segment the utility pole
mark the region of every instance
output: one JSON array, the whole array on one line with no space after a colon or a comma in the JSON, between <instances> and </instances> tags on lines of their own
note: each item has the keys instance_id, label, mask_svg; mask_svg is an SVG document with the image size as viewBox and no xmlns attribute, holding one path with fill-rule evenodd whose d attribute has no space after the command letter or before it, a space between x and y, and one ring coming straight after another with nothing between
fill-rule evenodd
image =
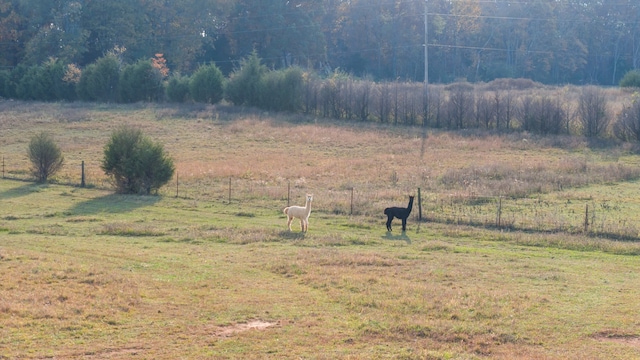
<instances>
[{"instance_id":1,"label":"utility pole","mask_svg":"<svg viewBox=\"0 0 640 360\"><path fill-rule=\"evenodd\" d=\"M429 83L428 76L428 5L428 0L424 0L424 73L423 96L423 111L422 130L421 153L421 157L424 155L426 147L426 142L427 132L426 128L428 124L429 118L429 107L428 84Z\"/></svg>"},{"instance_id":2,"label":"utility pole","mask_svg":"<svg viewBox=\"0 0 640 360\"><path fill-rule=\"evenodd\" d=\"M427 17L428 9L428 0L425 0L424 3L424 96L425 104L428 104L428 85L429 81L428 76L428 15Z\"/></svg>"}]
</instances>

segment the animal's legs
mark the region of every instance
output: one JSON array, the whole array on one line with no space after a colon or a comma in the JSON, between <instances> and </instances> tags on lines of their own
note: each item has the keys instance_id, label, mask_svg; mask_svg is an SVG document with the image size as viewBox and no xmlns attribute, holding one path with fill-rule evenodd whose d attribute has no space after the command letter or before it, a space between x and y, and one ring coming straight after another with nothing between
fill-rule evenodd
<instances>
[{"instance_id":1,"label":"animal's legs","mask_svg":"<svg viewBox=\"0 0 640 360\"><path fill-rule=\"evenodd\" d=\"M386 223L387 230L390 232L392 231L391 222L392 224L393 217L392 215L388 215L388 219Z\"/></svg>"},{"instance_id":2,"label":"animal's legs","mask_svg":"<svg viewBox=\"0 0 640 360\"><path fill-rule=\"evenodd\" d=\"M291 230L291 225L293 218L293 217L288 216L288 221L287 225L290 232L292 229Z\"/></svg>"},{"instance_id":3,"label":"animal's legs","mask_svg":"<svg viewBox=\"0 0 640 360\"><path fill-rule=\"evenodd\" d=\"M405 232L406 230L407 219L406 218L402 218L402 231Z\"/></svg>"}]
</instances>

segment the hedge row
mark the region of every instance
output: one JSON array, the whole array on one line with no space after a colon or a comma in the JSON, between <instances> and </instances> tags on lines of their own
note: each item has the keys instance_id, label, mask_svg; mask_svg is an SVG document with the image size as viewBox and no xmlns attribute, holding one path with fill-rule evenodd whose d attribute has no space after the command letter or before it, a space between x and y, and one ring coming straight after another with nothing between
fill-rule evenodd
<instances>
[{"instance_id":1,"label":"hedge row","mask_svg":"<svg viewBox=\"0 0 640 360\"><path fill-rule=\"evenodd\" d=\"M296 67L280 71L269 71L255 54L244 60L239 69L226 79L218 68L212 64L200 66L190 77L176 73L167 78L165 69L155 59L141 60L133 64L123 64L117 54L108 54L81 70L73 65L65 64L54 58L40 65L34 66L21 65L10 71L0 71L0 97L40 101L74 101L78 100L96 102L122 103L167 101L172 102L182 102L191 101L214 104L222 101L226 94L229 101L237 105L246 105L277 111L299 111L302 105L300 91L303 81L303 72Z\"/></svg>"},{"instance_id":2,"label":"hedge row","mask_svg":"<svg viewBox=\"0 0 640 360\"><path fill-rule=\"evenodd\" d=\"M249 106L271 111L298 112L321 117L394 124L416 125L444 129L477 129L523 131L544 135L551 134L572 134L590 137L616 137L623 140L640 142L640 106L636 100L624 105L620 114L612 114L603 88L584 86L575 91L573 98L561 92L550 93L544 90L542 85L525 79L501 79L482 86L461 82L445 85L430 85L427 97L422 84L401 82L381 83L351 77L344 73L336 72L327 77L322 78L295 68L277 71L268 69L254 53L242 61L236 71L226 78L214 64L203 65L189 77L176 73L170 75L161 57L124 65L117 53L110 53L83 69L52 59L41 65L28 67L21 65L10 71L0 71L0 97L42 101L149 102L198 102L214 104L225 99L235 105ZM633 74L628 74L627 83L633 83Z\"/></svg>"}]
</instances>

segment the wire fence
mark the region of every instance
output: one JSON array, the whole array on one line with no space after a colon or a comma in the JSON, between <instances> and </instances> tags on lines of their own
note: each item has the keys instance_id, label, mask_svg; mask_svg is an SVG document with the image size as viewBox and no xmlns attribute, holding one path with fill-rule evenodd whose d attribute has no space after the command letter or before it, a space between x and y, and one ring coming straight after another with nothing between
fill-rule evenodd
<instances>
[{"instance_id":1,"label":"wire fence","mask_svg":"<svg viewBox=\"0 0 640 360\"><path fill-rule=\"evenodd\" d=\"M640 230L633 219L626 219L620 216L620 209L605 202L598 202L593 200L575 199L560 203L555 203L547 201L542 198L523 198L519 199L511 198L470 196L466 197L439 195L434 200L434 204L426 207L425 220L444 223L469 225L506 230L551 233L585 234L598 237L622 240L640 240Z\"/></svg>"},{"instance_id":2,"label":"wire fence","mask_svg":"<svg viewBox=\"0 0 640 360\"><path fill-rule=\"evenodd\" d=\"M293 181L285 179L267 181L258 179L180 176L177 172L173 180L158 191L160 195L204 202L232 204L263 209L270 208L279 213L287 205L304 205L304 198L307 193L314 193L313 212L335 215L377 218L376 223L385 220L384 208L391 206L406 206L410 194L417 194L410 220L415 221L474 226L509 231L580 234L612 239L632 241L640 240L640 229L632 218L624 216L619 206L591 199L567 199L563 202L551 202L542 196L521 198L482 196L472 193L444 193L430 189L425 190L409 185L400 186L394 182L386 186L364 183L346 187L318 188L299 180ZM69 171L55 178L55 183L68 186L94 188L106 190L114 189L109 180L95 163L88 167L83 160L74 173ZM29 171L9 167L3 156L0 170L4 180L34 181Z\"/></svg>"}]
</instances>

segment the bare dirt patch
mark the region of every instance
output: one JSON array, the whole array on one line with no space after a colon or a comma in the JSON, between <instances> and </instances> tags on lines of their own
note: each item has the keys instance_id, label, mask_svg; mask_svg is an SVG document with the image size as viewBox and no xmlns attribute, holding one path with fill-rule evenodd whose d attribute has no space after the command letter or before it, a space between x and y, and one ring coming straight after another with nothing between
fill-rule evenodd
<instances>
[{"instance_id":1,"label":"bare dirt patch","mask_svg":"<svg viewBox=\"0 0 640 360\"><path fill-rule=\"evenodd\" d=\"M279 324L279 322L267 322L258 320L254 320L246 323L238 323L226 326L221 327L217 327L214 331L214 336L219 337L230 337L238 333L244 332L250 330L264 330L270 327L275 326Z\"/></svg>"}]
</instances>

